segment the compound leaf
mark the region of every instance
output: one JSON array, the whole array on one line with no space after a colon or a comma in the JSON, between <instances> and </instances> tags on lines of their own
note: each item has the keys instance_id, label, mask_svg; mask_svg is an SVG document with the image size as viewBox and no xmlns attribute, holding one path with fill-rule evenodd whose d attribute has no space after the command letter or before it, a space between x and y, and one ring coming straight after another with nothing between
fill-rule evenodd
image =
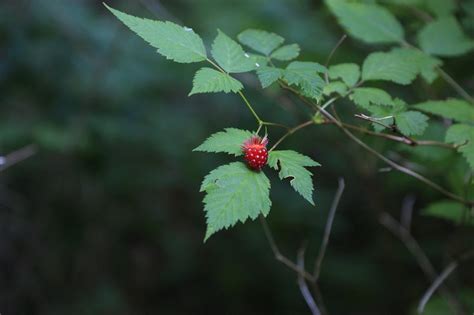
<instances>
[{"instance_id":1,"label":"compound leaf","mask_svg":"<svg viewBox=\"0 0 474 315\"><path fill-rule=\"evenodd\" d=\"M450 127L447 131L445 139L447 143L453 143L460 146L457 149L466 159L472 170L474 170L474 126L463 124L455 124Z\"/></svg>"},{"instance_id":2,"label":"compound leaf","mask_svg":"<svg viewBox=\"0 0 474 315\"><path fill-rule=\"evenodd\" d=\"M352 87L357 83L360 77L360 69L359 65L352 63L347 63L343 64L334 65L330 67L328 72L330 79L336 79L340 78L348 87Z\"/></svg>"},{"instance_id":3,"label":"compound leaf","mask_svg":"<svg viewBox=\"0 0 474 315\"><path fill-rule=\"evenodd\" d=\"M465 101L457 99L448 99L443 101L429 101L414 105L412 107L420 110L425 112L451 119L461 122L474 122L474 107L470 104Z\"/></svg>"},{"instance_id":4,"label":"compound leaf","mask_svg":"<svg viewBox=\"0 0 474 315\"><path fill-rule=\"evenodd\" d=\"M284 42L284 38L276 34L268 32L262 30L252 29L247 29L239 34L237 37L240 42L245 45L267 56Z\"/></svg>"},{"instance_id":5,"label":"compound leaf","mask_svg":"<svg viewBox=\"0 0 474 315\"><path fill-rule=\"evenodd\" d=\"M235 156L239 156L243 154L242 150L242 146L244 142L252 136L252 134L250 131L233 128L227 128L222 131L213 134L207 139L199 146L192 151L220 153L222 152L234 155Z\"/></svg>"},{"instance_id":6,"label":"compound leaf","mask_svg":"<svg viewBox=\"0 0 474 315\"><path fill-rule=\"evenodd\" d=\"M218 29L218 34L213 43L211 52L213 57L219 65L221 67L228 73L237 73L246 72L256 69L255 63L250 57L250 55L244 52L243 48L236 42L229 37L224 33Z\"/></svg>"},{"instance_id":7,"label":"compound leaf","mask_svg":"<svg viewBox=\"0 0 474 315\"><path fill-rule=\"evenodd\" d=\"M461 55L468 52L474 48L474 41L466 36L455 17L451 16L443 17L427 24L418 34L418 40L422 50L429 54L448 57Z\"/></svg>"},{"instance_id":8,"label":"compound leaf","mask_svg":"<svg viewBox=\"0 0 474 315\"><path fill-rule=\"evenodd\" d=\"M292 60L298 57L300 52L300 48L298 44L289 44L291 45L286 45L281 47L277 49L272 53L270 57L281 61L287 61Z\"/></svg>"},{"instance_id":9,"label":"compound leaf","mask_svg":"<svg viewBox=\"0 0 474 315\"><path fill-rule=\"evenodd\" d=\"M312 173L304 167L319 166L321 165L310 158L292 150L281 150L279 151L270 151L268 162L269 166L279 171L279 175L280 179L290 178L290 184L294 189L298 193L314 206L313 196L312 198L313 190Z\"/></svg>"},{"instance_id":10,"label":"compound leaf","mask_svg":"<svg viewBox=\"0 0 474 315\"><path fill-rule=\"evenodd\" d=\"M131 30L146 41L152 46L158 49L158 53L176 62L185 63L199 62L207 59L207 54L202 39L190 28L183 27L168 21L165 22L141 18L126 14L110 7L104 4L109 10Z\"/></svg>"},{"instance_id":11,"label":"compound leaf","mask_svg":"<svg viewBox=\"0 0 474 315\"><path fill-rule=\"evenodd\" d=\"M263 88L265 88L269 86L273 83L275 82L283 76L285 70L281 69L272 67L261 67L257 69L257 74Z\"/></svg>"},{"instance_id":12,"label":"compound leaf","mask_svg":"<svg viewBox=\"0 0 474 315\"><path fill-rule=\"evenodd\" d=\"M396 124L401 133L407 136L418 135L422 135L428 126L427 120L428 122L429 118L425 115L416 111L405 111L407 112L402 112L394 116Z\"/></svg>"},{"instance_id":13,"label":"compound leaf","mask_svg":"<svg viewBox=\"0 0 474 315\"><path fill-rule=\"evenodd\" d=\"M325 0L330 9L336 16L339 22L350 35L365 42L374 44L379 43L399 43L404 41L404 32L402 26L392 14L387 9L375 4L370 4L351 2L344 0Z\"/></svg>"},{"instance_id":14,"label":"compound leaf","mask_svg":"<svg viewBox=\"0 0 474 315\"><path fill-rule=\"evenodd\" d=\"M237 80L226 74L210 68L205 67L198 70L195 75L193 81L193 87L189 95L201 93L220 92L224 92L226 93L233 92L235 93L239 91L243 88L242 84Z\"/></svg>"},{"instance_id":15,"label":"compound leaf","mask_svg":"<svg viewBox=\"0 0 474 315\"><path fill-rule=\"evenodd\" d=\"M253 220L257 218L260 214L267 216L270 210L271 202L269 197L270 183L267 177L262 171L256 172L249 169L242 162L234 162L229 164L221 166L211 172L205 177L200 190L205 192L206 194L203 200L207 221L207 229L204 241L217 231L234 226L239 221L243 223L249 218Z\"/></svg>"}]
</instances>

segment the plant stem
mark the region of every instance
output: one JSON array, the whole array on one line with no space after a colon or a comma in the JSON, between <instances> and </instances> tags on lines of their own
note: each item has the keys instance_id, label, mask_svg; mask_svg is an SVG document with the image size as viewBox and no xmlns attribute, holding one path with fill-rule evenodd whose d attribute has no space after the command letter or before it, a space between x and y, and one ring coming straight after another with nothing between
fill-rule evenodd
<instances>
[{"instance_id":1,"label":"plant stem","mask_svg":"<svg viewBox=\"0 0 474 315\"><path fill-rule=\"evenodd\" d=\"M283 141L289 136L301 129L313 124L314 124L313 120L309 120L293 128L292 128L286 133L270 148L269 152L271 152L273 150Z\"/></svg>"},{"instance_id":2,"label":"plant stem","mask_svg":"<svg viewBox=\"0 0 474 315\"><path fill-rule=\"evenodd\" d=\"M399 171L415 178L441 193L450 198L457 201L470 206L474 206L474 201L467 200L447 190L420 174L391 160L378 152L369 146L344 127L343 123L337 119L324 109L318 105L309 100L308 100L293 89L282 83L281 82L281 86L293 92L299 97L301 101L305 102L318 109L327 119L335 124L350 138L360 146L393 168Z\"/></svg>"},{"instance_id":3,"label":"plant stem","mask_svg":"<svg viewBox=\"0 0 474 315\"><path fill-rule=\"evenodd\" d=\"M319 253L316 260L313 275L314 279L317 281L319 278L322 264L328 244L335 215L337 209L345 187L345 183L343 178L340 177L337 191L332 203L328 216L323 237L323 239Z\"/></svg>"},{"instance_id":4,"label":"plant stem","mask_svg":"<svg viewBox=\"0 0 474 315\"><path fill-rule=\"evenodd\" d=\"M263 121L258 115L250 103L245 96L242 91L238 91L238 93L257 121L258 125L262 125ZM213 61L211 59L207 58L207 61L212 65L219 71L224 74L230 76L229 73L228 73L217 64Z\"/></svg>"}]
</instances>

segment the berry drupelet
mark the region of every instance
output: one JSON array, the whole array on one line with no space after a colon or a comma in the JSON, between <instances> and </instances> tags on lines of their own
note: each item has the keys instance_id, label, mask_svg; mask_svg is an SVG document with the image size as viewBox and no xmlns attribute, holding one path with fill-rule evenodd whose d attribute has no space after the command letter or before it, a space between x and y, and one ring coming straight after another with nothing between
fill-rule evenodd
<instances>
[{"instance_id":1,"label":"berry drupelet","mask_svg":"<svg viewBox=\"0 0 474 315\"><path fill-rule=\"evenodd\" d=\"M262 138L256 135L254 135L249 139L242 144L242 149L244 154L244 158L248 166L252 169L258 171L267 163L268 155L266 147L267 143L268 145L268 140L266 136Z\"/></svg>"}]
</instances>

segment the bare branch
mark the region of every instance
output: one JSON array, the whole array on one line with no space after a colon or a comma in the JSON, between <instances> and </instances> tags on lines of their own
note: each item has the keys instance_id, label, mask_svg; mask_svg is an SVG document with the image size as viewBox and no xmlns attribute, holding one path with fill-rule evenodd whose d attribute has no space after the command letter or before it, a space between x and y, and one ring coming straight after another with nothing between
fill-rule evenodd
<instances>
[{"instance_id":1,"label":"bare branch","mask_svg":"<svg viewBox=\"0 0 474 315\"><path fill-rule=\"evenodd\" d=\"M451 262L442 272L435 280L425 293L419 303L417 310L419 314L422 314L427 303L431 297L434 293L460 264L465 261L474 257L474 251L468 251L459 258L459 260Z\"/></svg>"},{"instance_id":2,"label":"bare branch","mask_svg":"<svg viewBox=\"0 0 474 315\"><path fill-rule=\"evenodd\" d=\"M331 60L333 56L337 50L347 37L347 34L344 34L336 44L328 56L327 61L326 59L325 67L328 68ZM325 72L325 79L326 83L329 83L328 72Z\"/></svg>"},{"instance_id":3,"label":"bare branch","mask_svg":"<svg viewBox=\"0 0 474 315\"><path fill-rule=\"evenodd\" d=\"M432 284L423 296L418 305L418 306L417 310L419 314L422 314L427 303L433 294L449 275L457 268L458 264L457 262L452 262L439 276Z\"/></svg>"},{"instance_id":4,"label":"bare branch","mask_svg":"<svg viewBox=\"0 0 474 315\"><path fill-rule=\"evenodd\" d=\"M344 127L343 123L330 114L330 113L320 106L318 104L314 103L298 93L297 91L287 85L283 82L280 82L280 85L285 89L289 90L294 93L304 102L314 107L315 109L320 111L327 119L331 121L337 126L350 138L360 146L377 157L384 162L395 169L412 177L415 178L429 186L448 197L452 199L460 202L467 205L472 206L474 205L474 201L464 199L464 198L453 193L445 189L439 185L420 174L414 171L395 162L381 154L372 148L356 136L346 128Z\"/></svg>"},{"instance_id":5,"label":"bare branch","mask_svg":"<svg viewBox=\"0 0 474 315\"><path fill-rule=\"evenodd\" d=\"M269 243L273 253L276 260L282 263L310 282L314 282L314 277L304 269L300 268L296 264L286 257L282 255L276 243L269 227L264 217L260 215L260 219L266 238Z\"/></svg>"},{"instance_id":6,"label":"bare branch","mask_svg":"<svg viewBox=\"0 0 474 315\"><path fill-rule=\"evenodd\" d=\"M322 242L320 250L316 260L314 269L313 276L316 281L318 280L320 275L321 267L329 241L329 239L335 215L337 209L345 187L345 183L343 178L339 178L338 188L334 198L329 212L328 217L326 224Z\"/></svg>"},{"instance_id":7,"label":"bare branch","mask_svg":"<svg viewBox=\"0 0 474 315\"><path fill-rule=\"evenodd\" d=\"M416 200L415 196L410 194L406 196L403 200L401 211L401 219L400 219L402 226L408 231L412 230L411 229L411 224L414 205Z\"/></svg>"},{"instance_id":8,"label":"bare branch","mask_svg":"<svg viewBox=\"0 0 474 315\"><path fill-rule=\"evenodd\" d=\"M312 315L321 315L321 313L319 309L316 304L303 276L300 274L298 274L298 284L302 295L311 311ZM304 262L304 258L305 248L303 245L302 247L298 252L297 263L298 261L298 267L303 270L305 269Z\"/></svg>"},{"instance_id":9,"label":"bare branch","mask_svg":"<svg viewBox=\"0 0 474 315\"><path fill-rule=\"evenodd\" d=\"M8 168L20 162L29 158L35 154L36 154L37 150L36 145L32 144L26 146L3 157L0 157L0 171L3 171Z\"/></svg>"},{"instance_id":10,"label":"bare branch","mask_svg":"<svg viewBox=\"0 0 474 315\"><path fill-rule=\"evenodd\" d=\"M392 217L388 213L383 213L379 219L380 223L388 229L393 234L400 239L414 257L420 267L428 280L434 283L438 277L438 276L434 267L416 240L411 235L408 230L401 225ZM463 309L462 305L446 286L441 282L440 292L447 302L453 311L457 314L463 315L466 314Z\"/></svg>"},{"instance_id":11,"label":"bare branch","mask_svg":"<svg viewBox=\"0 0 474 315\"><path fill-rule=\"evenodd\" d=\"M309 120L297 126L292 128L285 133L270 149L269 151L273 151L277 146L289 136L301 129L302 129L315 123L311 120Z\"/></svg>"}]
</instances>

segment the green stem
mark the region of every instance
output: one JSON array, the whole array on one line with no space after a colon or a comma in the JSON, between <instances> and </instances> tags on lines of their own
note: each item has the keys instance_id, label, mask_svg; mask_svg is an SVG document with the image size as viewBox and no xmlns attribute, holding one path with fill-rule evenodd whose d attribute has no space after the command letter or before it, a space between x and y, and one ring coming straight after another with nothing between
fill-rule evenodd
<instances>
[{"instance_id":1,"label":"green stem","mask_svg":"<svg viewBox=\"0 0 474 315\"><path fill-rule=\"evenodd\" d=\"M238 93L257 121L260 127L261 126L263 122L255 111L250 103L245 96L241 91L238 91ZM218 70L224 74L230 76L229 73L228 73L213 61L211 59L207 58L207 61L212 65Z\"/></svg>"}]
</instances>

